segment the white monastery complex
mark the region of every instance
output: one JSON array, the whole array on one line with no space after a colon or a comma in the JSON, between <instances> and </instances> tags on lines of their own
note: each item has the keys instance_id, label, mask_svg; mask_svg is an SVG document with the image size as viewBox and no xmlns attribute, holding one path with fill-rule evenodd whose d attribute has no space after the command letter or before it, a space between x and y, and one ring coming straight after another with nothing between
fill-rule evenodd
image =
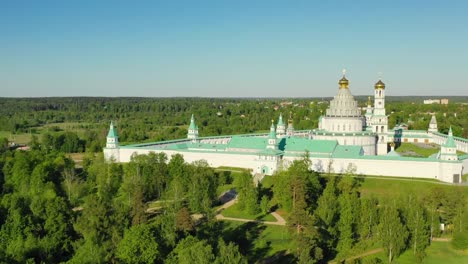
<instances>
[{"instance_id":1,"label":"white monastery complex","mask_svg":"<svg viewBox=\"0 0 468 264\"><path fill-rule=\"evenodd\" d=\"M344 76L339 82L339 89L324 115L320 117L318 129L296 131L291 118L285 124L281 114L276 125L272 122L269 133L204 137L199 137L198 130L193 114L190 122L187 138L167 141L119 146L117 131L111 122L104 154L106 159L118 162L129 162L133 155L164 152L168 155L181 154L187 162L204 159L213 167L226 166L252 169L252 173L262 176L274 174L278 170L288 166L289 162L302 157L308 151L312 164L312 169L321 172L344 173L350 165L355 168L357 174L365 175L422 178L429 178L451 183L461 183L461 176L467 172L468 164L468 155L457 155L457 150L468 154L468 139L453 137L451 128L447 135L438 132L435 116L431 119L428 130L408 130L398 126L389 131L385 105L385 84L380 80L374 85L374 102L373 107L370 96L364 116L349 89L349 81ZM403 142L432 143L440 145L440 152L427 158L403 157L394 151L394 146Z\"/></svg>"}]
</instances>

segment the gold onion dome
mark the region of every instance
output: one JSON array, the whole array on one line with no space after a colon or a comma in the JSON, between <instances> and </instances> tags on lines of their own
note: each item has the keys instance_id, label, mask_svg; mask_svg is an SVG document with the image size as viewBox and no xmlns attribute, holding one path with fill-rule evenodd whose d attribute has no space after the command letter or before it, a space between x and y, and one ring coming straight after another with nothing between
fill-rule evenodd
<instances>
[{"instance_id":1,"label":"gold onion dome","mask_svg":"<svg viewBox=\"0 0 468 264\"><path fill-rule=\"evenodd\" d=\"M375 86L375 89L383 89L381 90L385 89L385 84L380 80L375 84L374 88Z\"/></svg>"},{"instance_id":2,"label":"gold onion dome","mask_svg":"<svg viewBox=\"0 0 468 264\"><path fill-rule=\"evenodd\" d=\"M344 74L343 76L340 80L339 83L340 89L348 89L349 81L345 78Z\"/></svg>"}]
</instances>

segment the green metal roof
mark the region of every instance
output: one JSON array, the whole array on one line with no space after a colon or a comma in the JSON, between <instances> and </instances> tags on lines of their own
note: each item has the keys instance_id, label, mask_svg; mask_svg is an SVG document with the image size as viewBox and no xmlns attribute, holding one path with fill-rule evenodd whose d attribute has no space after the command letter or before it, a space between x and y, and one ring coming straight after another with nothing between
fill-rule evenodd
<instances>
[{"instance_id":1,"label":"green metal roof","mask_svg":"<svg viewBox=\"0 0 468 264\"><path fill-rule=\"evenodd\" d=\"M269 138L271 139L275 139L276 137L276 132L275 127L273 123L273 121L270 128Z\"/></svg>"},{"instance_id":2,"label":"green metal roof","mask_svg":"<svg viewBox=\"0 0 468 264\"><path fill-rule=\"evenodd\" d=\"M280 148L286 152L302 152L306 150L310 152L323 153L332 153L337 145L338 144L336 140L320 140L303 138L295 137L284 138L285 141L280 142Z\"/></svg>"},{"instance_id":3,"label":"green metal roof","mask_svg":"<svg viewBox=\"0 0 468 264\"><path fill-rule=\"evenodd\" d=\"M447 139L444 145L442 146L449 148L456 148L456 145L454 140L452 131L451 127L450 127Z\"/></svg>"},{"instance_id":4,"label":"green metal roof","mask_svg":"<svg viewBox=\"0 0 468 264\"><path fill-rule=\"evenodd\" d=\"M256 149L261 150L266 149L267 142L267 138L261 137L248 137L232 136L232 137L230 141L227 146L228 149Z\"/></svg>"},{"instance_id":5,"label":"green metal roof","mask_svg":"<svg viewBox=\"0 0 468 264\"><path fill-rule=\"evenodd\" d=\"M358 158L362 156L362 147L360 146L351 146L341 145L337 145L332 155L333 158Z\"/></svg>"},{"instance_id":6,"label":"green metal roof","mask_svg":"<svg viewBox=\"0 0 468 264\"><path fill-rule=\"evenodd\" d=\"M277 124L278 126L285 125L282 118L282 114L280 114L279 119Z\"/></svg>"},{"instance_id":7,"label":"green metal roof","mask_svg":"<svg viewBox=\"0 0 468 264\"><path fill-rule=\"evenodd\" d=\"M117 133L114 127L113 122L111 122L109 131L108 132L107 137L116 138L118 137Z\"/></svg>"},{"instance_id":8,"label":"green metal roof","mask_svg":"<svg viewBox=\"0 0 468 264\"><path fill-rule=\"evenodd\" d=\"M195 130L199 128L195 125L195 123L194 116L192 113L191 120L189 128L191 130Z\"/></svg>"}]
</instances>

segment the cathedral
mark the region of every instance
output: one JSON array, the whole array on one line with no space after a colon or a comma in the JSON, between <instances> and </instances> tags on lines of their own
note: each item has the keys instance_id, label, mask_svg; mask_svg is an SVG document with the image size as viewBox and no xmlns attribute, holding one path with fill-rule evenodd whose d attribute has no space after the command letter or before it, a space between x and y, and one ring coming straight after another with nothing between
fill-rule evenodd
<instances>
[{"instance_id":1,"label":"cathedral","mask_svg":"<svg viewBox=\"0 0 468 264\"><path fill-rule=\"evenodd\" d=\"M359 175L423 178L429 178L451 183L461 183L461 176L467 172L468 155L457 155L457 150L468 154L468 139L453 137L451 129L447 135L438 132L435 116L430 121L428 130L411 130L398 126L389 131L385 105L385 84L379 79L374 86L374 105L369 97L364 116L349 88L349 82L344 75L338 82L339 90L331 101L327 110L320 118L318 128L309 130L295 130L290 117L285 125L281 113L276 124L272 121L269 133L200 137L194 116L192 115L186 138L166 141L119 146L118 135L113 123L111 123L104 152L106 160L118 162L129 162L133 155L164 152L168 155L181 154L187 162L205 159L211 167L225 166L247 168L255 175L260 178L287 167L293 160L301 158L307 151L311 160L312 169L321 172L342 173L353 167ZM394 146L403 142L440 144L440 152L427 158L403 157L394 151Z\"/></svg>"}]
</instances>

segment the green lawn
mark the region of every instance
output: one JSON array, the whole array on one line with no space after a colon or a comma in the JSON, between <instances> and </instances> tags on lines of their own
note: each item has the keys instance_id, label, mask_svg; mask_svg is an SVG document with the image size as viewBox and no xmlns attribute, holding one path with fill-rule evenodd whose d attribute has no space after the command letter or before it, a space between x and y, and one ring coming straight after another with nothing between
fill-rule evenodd
<instances>
[{"instance_id":1,"label":"green lawn","mask_svg":"<svg viewBox=\"0 0 468 264\"><path fill-rule=\"evenodd\" d=\"M439 184L436 182L425 182L414 180L415 181L409 180L389 178L382 179L368 178L364 178L360 190L362 196L366 197L374 196L378 198L395 198L404 197L410 194L420 198L427 196L431 191L435 187L441 188L445 190L456 191L460 190L464 195L465 200L468 202L468 186L451 185Z\"/></svg>"},{"instance_id":2,"label":"green lawn","mask_svg":"<svg viewBox=\"0 0 468 264\"><path fill-rule=\"evenodd\" d=\"M255 220L273 221L273 222L277 220L270 214L265 215L261 213L254 215L252 215L248 213L244 210L239 210L237 204L234 204L234 205L222 211L221 214L226 217L241 218Z\"/></svg>"},{"instance_id":3,"label":"green lawn","mask_svg":"<svg viewBox=\"0 0 468 264\"><path fill-rule=\"evenodd\" d=\"M468 251L462 251L456 250L452 248L451 243L447 242L433 242L426 250L426 257L424 258L422 263L427 264L455 264L468 263ZM412 250L407 250L401 255L395 259L393 263L404 264L408 264L417 263L417 260L411 251ZM365 261L376 257L380 259L385 263L387 263L387 256L382 252L377 254L365 257L363 262L366 263Z\"/></svg>"},{"instance_id":4,"label":"green lawn","mask_svg":"<svg viewBox=\"0 0 468 264\"><path fill-rule=\"evenodd\" d=\"M416 145L417 144L409 143L402 143L395 151L399 153L403 156L418 157L428 157L435 153L439 152L440 148L438 145L434 144L424 144L420 143Z\"/></svg>"},{"instance_id":5,"label":"green lawn","mask_svg":"<svg viewBox=\"0 0 468 264\"><path fill-rule=\"evenodd\" d=\"M285 226L266 225L265 231L264 229L262 233L261 239L267 242L268 243L269 241L270 248L269 250L270 254L275 253L279 251L286 250L290 250L291 248L291 236L289 232Z\"/></svg>"},{"instance_id":6,"label":"green lawn","mask_svg":"<svg viewBox=\"0 0 468 264\"><path fill-rule=\"evenodd\" d=\"M292 240L287 227L283 226L264 225L264 224L251 222L247 223L232 221L223 221L224 225L223 236L225 240L234 242L239 245L241 250L250 259L249 263L257 263L259 260L267 258L279 253L282 252L286 255L291 252L292 246ZM286 258L277 258L276 261L271 263L289 263L289 261L282 261Z\"/></svg>"},{"instance_id":7,"label":"green lawn","mask_svg":"<svg viewBox=\"0 0 468 264\"><path fill-rule=\"evenodd\" d=\"M14 142L18 144L26 144L30 142L31 140L31 134L27 133L14 134L8 131L0 131L0 138L7 138L10 142Z\"/></svg>"}]
</instances>

